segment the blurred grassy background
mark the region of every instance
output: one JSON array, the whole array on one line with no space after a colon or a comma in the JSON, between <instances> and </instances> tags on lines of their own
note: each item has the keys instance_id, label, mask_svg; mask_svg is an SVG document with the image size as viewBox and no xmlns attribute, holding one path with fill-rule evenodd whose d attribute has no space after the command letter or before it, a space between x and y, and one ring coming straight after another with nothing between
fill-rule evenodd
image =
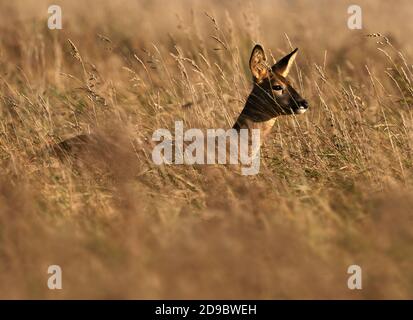
<instances>
[{"instance_id":1,"label":"blurred grassy background","mask_svg":"<svg viewBox=\"0 0 413 320\"><path fill-rule=\"evenodd\" d=\"M410 19L413 9L409 1L356 1L363 9L363 30L348 30L347 23L349 1L129 1L36 1L0 2L0 164L0 298L203 298L413 298L412 207L413 69ZM173 120L184 120L186 128L229 128L242 108L252 84L247 62L252 48L259 41L276 60L295 46L301 49L290 76L295 88L310 102L311 108L304 116L280 118L262 149L261 171L257 176L243 177L227 166L156 166L151 163L151 135L156 128L173 128ZM97 132L99 143L80 161L60 162L40 150L75 134ZM63 268L63 290L53 292L47 288L47 266L57 264ZM354 263L363 268L363 290L355 292L347 289L347 268ZM47 29L47 7L52 4L62 5L63 30ZM365 36L377 32L379 37Z\"/></svg>"}]
</instances>

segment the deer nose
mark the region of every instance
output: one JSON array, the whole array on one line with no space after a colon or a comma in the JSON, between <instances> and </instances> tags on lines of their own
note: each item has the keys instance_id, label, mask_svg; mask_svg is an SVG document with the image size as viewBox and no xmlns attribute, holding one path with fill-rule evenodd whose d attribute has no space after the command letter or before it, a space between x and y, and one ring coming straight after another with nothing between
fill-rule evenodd
<instances>
[{"instance_id":1,"label":"deer nose","mask_svg":"<svg viewBox=\"0 0 413 320\"><path fill-rule=\"evenodd\" d=\"M299 107L301 107L305 109L307 109L309 106L308 102L305 100L301 100L299 103Z\"/></svg>"}]
</instances>

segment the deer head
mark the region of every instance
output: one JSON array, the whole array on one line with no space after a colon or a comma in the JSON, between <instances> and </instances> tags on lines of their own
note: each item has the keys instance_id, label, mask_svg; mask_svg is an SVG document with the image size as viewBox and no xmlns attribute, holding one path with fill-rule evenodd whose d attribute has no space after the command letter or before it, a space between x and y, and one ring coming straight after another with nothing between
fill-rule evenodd
<instances>
[{"instance_id":1,"label":"deer head","mask_svg":"<svg viewBox=\"0 0 413 320\"><path fill-rule=\"evenodd\" d=\"M271 67L268 66L266 56L264 50L260 45L256 45L253 49L249 63L250 68L253 78L253 88L248 98L244 109L233 128L251 127L251 121L253 124L267 122L281 115L302 114L308 110L308 102L300 96L298 92L294 89L286 78L296 57L298 49L296 49L281 59Z\"/></svg>"}]
</instances>

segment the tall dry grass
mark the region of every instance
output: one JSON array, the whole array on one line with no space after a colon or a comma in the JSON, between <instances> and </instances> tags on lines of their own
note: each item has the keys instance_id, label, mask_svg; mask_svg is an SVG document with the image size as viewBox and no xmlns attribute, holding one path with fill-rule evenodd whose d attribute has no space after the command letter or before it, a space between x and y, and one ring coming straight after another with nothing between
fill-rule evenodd
<instances>
[{"instance_id":1,"label":"tall dry grass","mask_svg":"<svg viewBox=\"0 0 413 320\"><path fill-rule=\"evenodd\" d=\"M412 13L410 2L358 1L363 9L363 31L347 30L347 1L256 1L252 2L192 1L57 1L63 8L63 31L47 30L47 0L0 3L0 104L1 108L0 159L0 298L408 298L413 298L412 211L413 70L411 37L413 25L408 23ZM301 49L291 77L295 87L310 103L310 111L303 116L280 118L263 147L260 174L246 178L223 166L154 166L151 161L151 134L158 128L173 128L174 120L183 120L186 128L229 128L243 106L251 86L247 63L252 46L260 41L276 59L296 45ZM80 160L61 161L41 151L46 146L87 131L97 133L97 145ZM353 292L347 288L347 266L356 264L363 268L363 290ZM57 264L63 268L63 291L47 289L47 266ZM383 36L365 37L376 32Z\"/></svg>"}]
</instances>

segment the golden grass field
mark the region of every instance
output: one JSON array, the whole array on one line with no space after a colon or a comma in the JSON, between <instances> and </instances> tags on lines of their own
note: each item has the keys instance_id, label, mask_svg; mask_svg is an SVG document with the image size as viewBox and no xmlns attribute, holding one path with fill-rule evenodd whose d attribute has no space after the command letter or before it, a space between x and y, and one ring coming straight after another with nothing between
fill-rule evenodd
<instances>
[{"instance_id":1,"label":"golden grass field","mask_svg":"<svg viewBox=\"0 0 413 320\"><path fill-rule=\"evenodd\" d=\"M0 3L0 99L1 115L0 138L0 298L57 299L81 298L113 299L199 299L203 298L286 299L332 299L413 298L413 65L413 7L410 1L217 1L141 1L123 0L101 1L70 1L20 0ZM241 110L252 87L248 61L254 43L260 43L277 59L298 46L300 50L289 79L311 107L304 115L279 118L270 137L263 145L260 174L244 177L228 166L155 166L151 159L151 135L157 128L173 128L174 120L183 120L186 128L230 128ZM94 131L100 139L84 159L60 161L43 149L66 138ZM47 7L53 3L63 7L63 30L47 29ZM363 290L347 289L347 268L354 263L363 269ZM348 5L357 4L363 8L363 30L347 29ZM49 290L47 268L55 263L63 269L63 290ZM365 35L379 33L378 38Z\"/></svg>"}]
</instances>

